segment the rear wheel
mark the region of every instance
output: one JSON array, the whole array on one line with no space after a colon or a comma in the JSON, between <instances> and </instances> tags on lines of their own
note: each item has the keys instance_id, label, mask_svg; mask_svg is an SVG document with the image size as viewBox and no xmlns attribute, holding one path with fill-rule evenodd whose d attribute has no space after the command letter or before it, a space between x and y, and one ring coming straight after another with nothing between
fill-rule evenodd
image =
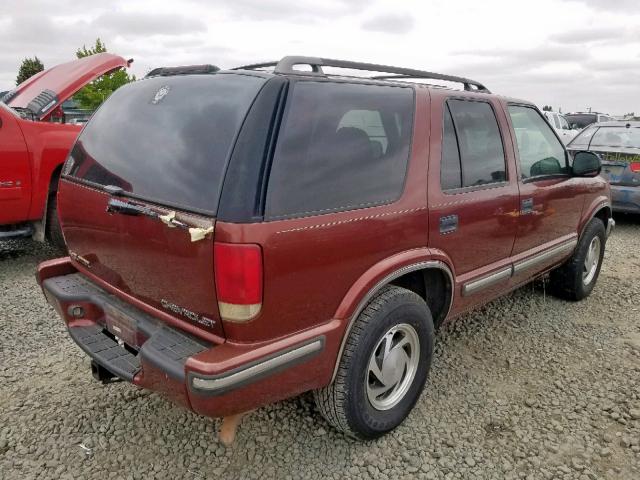
<instances>
[{"instance_id":1,"label":"rear wheel","mask_svg":"<svg viewBox=\"0 0 640 480\"><path fill-rule=\"evenodd\" d=\"M600 219L594 218L589 223L585 229L571 258L562 266L551 272L550 281L551 290L557 297L575 301L584 299L591 293L596 283L601 268L606 239L606 233L603 223Z\"/></svg>"},{"instance_id":2,"label":"rear wheel","mask_svg":"<svg viewBox=\"0 0 640 480\"><path fill-rule=\"evenodd\" d=\"M393 429L405 419L417 401L424 386L430 366L434 341L434 327L430 311L423 299L413 292L396 286L388 286L374 297L357 319L347 339L336 377L332 384L315 392L315 401L320 411L331 425L352 436L365 439L376 438Z\"/></svg>"}]
</instances>

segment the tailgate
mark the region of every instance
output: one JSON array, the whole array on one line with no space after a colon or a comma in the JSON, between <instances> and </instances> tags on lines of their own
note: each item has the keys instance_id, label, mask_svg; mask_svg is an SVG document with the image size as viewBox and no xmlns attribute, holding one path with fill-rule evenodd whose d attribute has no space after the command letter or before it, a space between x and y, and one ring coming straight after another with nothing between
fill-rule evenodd
<instances>
[{"instance_id":1,"label":"tailgate","mask_svg":"<svg viewBox=\"0 0 640 480\"><path fill-rule=\"evenodd\" d=\"M71 256L97 278L149 305L206 330L221 335L214 277L214 257L213 232L220 194L228 160L245 116L265 80L257 77L229 74L213 74L149 78L121 87L98 109L81 133L65 164L58 196L61 225Z\"/></svg>"},{"instance_id":2,"label":"tailgate","mask_svg":"<svg viewBox=\"0 0 640 480\"><path fill-rule=\"evenodd\" d=\"M213 234L206 234L202 240L192 241L188 230L178 227L170 227L158 218L143 214L135 215L107 211L110 202L123 200L100 191L63 179L59 188L59 213L62 220L65 238L71 256L81 269L123 292L136 298L152 307L218 335L223 334L219 319L214 280L213 249ZM176 219L197 228L207 229L215 225L214 219L176 211ZM164 216L172 210L145 202L135 201L135 205L141 205Z\"/></svg>"}]
</instances>

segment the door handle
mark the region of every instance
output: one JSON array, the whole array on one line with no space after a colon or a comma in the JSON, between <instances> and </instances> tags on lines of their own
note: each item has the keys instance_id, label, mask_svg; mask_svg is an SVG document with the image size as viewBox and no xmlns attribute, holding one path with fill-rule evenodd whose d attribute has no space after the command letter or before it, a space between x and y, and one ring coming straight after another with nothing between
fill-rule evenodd
<instances>
[{"instance_id":1,"label":"door handle","mask_svg":"<svg viewBox=\"0 0 640 480\"><path fill-rule=\"evenodd\" d=\"M533 198L526 198L528 199L523 199L521 202L521 214L525 215L533 212L534 203Z\"/></svg>"},{"instance_id":2,"label":"door handle","mask_svg":"<svg viewBox=\"0 0 640 480\"><path fill-rule=\"evenodd\" d=\"M458 226L458 215L450 215L448 216L440 217L439 226L439 230L441 234L446 234L451 233L457 230Z\"/></svg>"}]
</instances>

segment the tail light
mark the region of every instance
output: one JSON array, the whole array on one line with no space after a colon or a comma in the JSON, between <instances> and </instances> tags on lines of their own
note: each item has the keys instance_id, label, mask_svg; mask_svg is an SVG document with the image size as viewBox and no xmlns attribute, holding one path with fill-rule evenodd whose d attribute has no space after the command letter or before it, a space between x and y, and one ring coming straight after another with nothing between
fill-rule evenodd
<instances>
[{"instance_id":1,"label":"tail light","mask_svg":"<svg viewBox=\"0 0 640 480\"><path fill-rule=\"evenodd\" d=\"M263 283L262 251L259 245L251 244L234 244L215 242L214 247L214 267L217 297L220 314L223 320L233 322L240 322L247 321L255 317L260 311L262 303Z\"/></svg>"},{"instance_id":2,"label":"tail light","mask_svg":"<svg viewBox=\"0 0 640 480\"><path fill-rule=\"evenodd\" d=\"M633 173L640 173L640 162L634 162L630 163L630 168Z\"/></svg>"}]
</instances>

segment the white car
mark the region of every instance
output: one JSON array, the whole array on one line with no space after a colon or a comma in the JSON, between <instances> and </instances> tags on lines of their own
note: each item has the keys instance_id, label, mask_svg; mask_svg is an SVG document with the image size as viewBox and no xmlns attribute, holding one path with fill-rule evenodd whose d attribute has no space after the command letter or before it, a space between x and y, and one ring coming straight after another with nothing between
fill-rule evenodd
<instances>
[{"instance_id":1,"label":"white car","mask_svg":"<svg viewBox=\"0 0 640 480\"><path fill-rule=\"evenodd\" d=\"M563 114L557 112L549 111L543 111L544 116L545 116L549 123L554 129L562 141L565 145L571 141L579 132L579 129L571 129L568 121Z\"/></svg>"}]
</instances>

